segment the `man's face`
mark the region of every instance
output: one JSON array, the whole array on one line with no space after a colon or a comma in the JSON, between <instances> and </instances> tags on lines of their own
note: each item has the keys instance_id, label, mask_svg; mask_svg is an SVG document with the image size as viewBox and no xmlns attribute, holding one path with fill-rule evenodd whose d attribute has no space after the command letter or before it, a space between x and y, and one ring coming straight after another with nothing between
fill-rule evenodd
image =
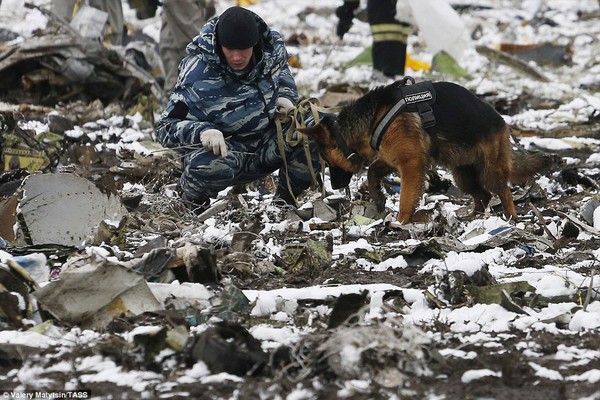
<instances>
[{"instance_id":1,"label":"man's face","mask_svg":"<svg viewBox=\"0 0 600 400\"><path fill-rule=\"evenodd\" d=\"M253 52L253 48L243 49L229 49L223 46L222 49L223 53L227 62L233 70L238 71L242 71L247 67L250 62Z\"/></svg>"}]
</instances>

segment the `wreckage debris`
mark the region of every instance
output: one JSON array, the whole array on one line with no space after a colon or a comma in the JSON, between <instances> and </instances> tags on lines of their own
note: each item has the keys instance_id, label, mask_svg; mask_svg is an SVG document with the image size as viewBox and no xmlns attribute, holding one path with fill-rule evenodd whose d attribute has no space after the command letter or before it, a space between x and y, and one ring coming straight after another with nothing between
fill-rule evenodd
<instances>
[{"instance_id":1,"label":"wreckage debris","mask_svg":"<svg viewBox=\"0 0 600 400\"><path fill-rule=\"evenodd\" d=\"M237 391L264 384L256 392L293 387L308 392L322 385L340 397L372 397L375 390L414 399L414 387L436 381L451 387L453 357L477 358L484 326L474 319L468 321L474 331L470 336L458 327L472 307L511 315L498 321L499 332L488 344L513 344L556 329L596 329L598 291L593 252L600 230L595 170L574 163L559 174L543 176L562 188L546 196L539 187L527 192L515 187L517 206L540 211L513 224L495 217L495 202L482 219L469 216L455 187L430 190L423 199L428 223L394 227L384 219L392 212L377 213L369 199L347 196L309 198L301 209L277 207L264 192L223 196L201 218L174 207L176 183L163 171L177 168L176 160L168 163L156 156L167 152L142 142L140 131L151 132L151 117L127 133L153 154L119 149L116 153L104 151L121 139L110 133L111 127L132 128L135 119L121 116L122 109L97 102L60 104L55 112L30 105L0 111L6 117L2 132L25 136L3 147L5 169L16 167L0 177L2 195L0 231L0 358L8 385L30 387L60 376L54 365L74 367L55 381L73 379L101 390L117 392L122 388L93 380L94 369L111 365L132 380L135 367L149 374L139 380L145 387L143 395L180 396L191 386L195 394L217 386L218 373L228 373ZM40 209L29 195L35 179L42 192L34 197L51 204L60 193L74 201L73 213L60 212L78 222L80 207L102 206L118 193L123 206L115 216L92 210L84 233L78 224L57 225L51 208ZM532 353L488 370L487 379L501 380L509 388L523 387L531 378L537 391L544 379L528 364ZM37 162L45 173L57 165L50 151L58 143L70 145L71 176L58 178L53 174L40 174ZM47 81L53 83L55 98L66 88L59 75L29 71L25 81L34 99ZM547 278L564 273L562 295L548 294L517 277L526 273ZM562 100L519 96L517 107L496 102L511 115L525 108L555 109ZM58 136L36 136L31 129L15 130L18 109L42 122L47 116L48 130ZM449 270L449 253L487 257L486 262L499 262L492 268L482 264L473 274L462 271L469 260ZM564 131L513 129L525 135L566 136L576 131L572 123ZM328 93L332 105L355 98L359 89L342 89ZM565 378L552 383L569 388L582 374L566 379L568 368L586 369L583 362L572 363L560 371ZM552 339L541 343L540 354L567 352ZM16 225L20 241L29 228L45 237L16 243L12 227ZM384 185L395 202L401 180L390 178ZM582 335L571 342L578 352L595 338ZM591 113L584 136L593 140L596 115ZM17 219L20 202L34 209L28 218ZM440 367L435 348L443 346L447 367ZM382 280L388 284L380 292L364 283ZM559 361L544 356L533 361L552 367ZM563 192L576 196L554 209L547 202L561 203ZM76 337L66 347L56 338L63 336ZM549 271L545 264L554 262L567 267ZM142 52L137 47L124 57L137 58ZM4 334L14 328L22 341ZM92 367L80 372L80 359ZM80 341L87 334L94 335L93 342ZM83 130L82 137L74 137L73 128ZM478 372L465 371L465 382ZM69 92L66 101L80 95ZM65 84L75 91L78 83Z\"/></svg>"},{"instance_id":2,"label":"wreckage debris","mask_svg":"<svg viewBox=\"0 0 600 400\"><path fill-rule=\"evenodd\" d=\"M441 359L435 348L435 344L421 329L410 324L405 324L400 321L389 321L387 322L375 322L365 325L345 325L324 333L318 333L305 336L299 344L289 349L288 357L291 362L285 367L286 375L292 381L301 376L309 376L324 368L340 380L362 380L375 383L387 388L402 389L411 378L417 376L431 376L430 363ZM369 393L369 387L358 389L358 393ZM316 353L307 350L314 347L318 349Z\"/></svg>"},{"instance_id":3,"label":"wreckage debris","mask_svg":"<svg viewBox=\"0 0 600 400\"><path fill-rule=\"evenodd\" d=\"M28 272L13 259L9 258L4 262L0 262L0 324L7 324L12 327L21 327L24 320L30 317L34 312L36 307L35 303L29 294L32 290L39 288L38 283L32 278Z\"/></svg>"},{"instance_id":4,"label":"wreckage debris","mask_svg":"<svg viewBox=\"0 0 600 400\"><path fill-rule=\"evenodd\" d=\"M510 43L500 43L499 50L513 55L525 61L532 61L539 65L549 65L562 66L571 62L573 53L572 46L571 44L558 44L547 42L537 44L531 44L525 45Z\"/></svg>"},{"instance_id":5,"label":"wreckage debris","mask_svg":"<svg viewBox=\"0 0 600 400\"><path fill-rule=\"evenodd\" d=\"M57 174L37 174L31 175L25 179L21 187L21 195L19 203L20 238L27 244L45 244L50 243L75 246L83 244L93 236L102 220L120 221L127 214L118 197L105 195L91 182L74 174L66 173Z\"/></svg>"},{"instance_id":6,"label":"wreckage debris","mask_svg":"<svg viewBox=\"0 0 600 400\"><path fill-rule=\"evenodd\" d=\"M531 66L526 62L511 54L497 50L491 47L482 45L476 47L477 52L487 57L492 61L506 65L512 68L518 73L542 82L549 82L550 80L543 72L536 67Z\"/></svg>"},{"instance_id":7,"label":"wreckage debris","mask_svg":"<svg viewBox=\"0 0 600 400\"><path fill-rule=\"evenodd\" d=\"M131 314L135 315L148 311L158 311L162 306L152 293L142 275L131 271L98 252L92 251L88 254L72 257L62 268L59 279L51 282L33 293L43 308L64 324L80 326L93 329L105 328L116 316ZM93 281L93 288L88 284ZM88 288L82 292L81 288Z\"/></svg>"},{"instance_id":8,"label":"wreckage debris","mask_svg":"<svg viewBox=\"0 0 600 400\"><path fill-rule=\"evenodd\" d=\"M262 349L260 341L255 338L241 325L232 323L222 322L208 328L198 335L191 338L186 345L191 362L203 361L213 373L225 372L239 376L260 374L268 361L268 356Z\"/></svg>"},{"instance_id":9,"label":"wreckage debris","mask_svg":"<svg viewBox=\"0 0 600 400\"><path fill-rule=\"evenodd\" d=\"M340 295L337 299L329 317L328 326L329 329L335 328L343 324L354 324L358 323L360 318L359 313L360 310L367 305L368 295L368 291L364 291L361 293L352 293Z\"/></svg>"},{"instance_id":10,"label":"wreckage debris","mask_svg":"<svg viewBox=\"0 0 600 400\"><path fill-rule=\"evenodd\" d=\"M37 8L48 17L49 23L45 31L2 49L0 53L0 97L9 102L19 104L23 103L54 106L61 102L72 102L81 100L87 103L99 99L106 104L116 101L131 102L141 94L151 94L157 98L162 98L162 89L158 83L160 75L152 76L157 70L150 64L152 59L160 59L155 55L144 56L144 52L155 52L152 46L141 48L139 44L133 43L121 49L117 46L110 49L104 46L99 40L91 38L55 16L53 12L29 3L25 6ZM85 27L93 25L92 21L88 24L81 20L80 27Z\"/></svg>"}]
</instances>

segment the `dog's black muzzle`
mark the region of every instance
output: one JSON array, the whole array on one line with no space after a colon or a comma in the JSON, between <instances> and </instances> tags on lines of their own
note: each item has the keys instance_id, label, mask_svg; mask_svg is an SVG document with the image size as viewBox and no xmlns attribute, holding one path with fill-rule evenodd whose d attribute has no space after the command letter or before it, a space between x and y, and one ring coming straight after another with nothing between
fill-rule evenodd
<instances>
[{"instance_id":1,"label":"dog's black muzzle","mask_svg":"<svg viewBox=\"0 0 600 400\"><path fill-rule=\"evenodd\" d=\"M330 166L329 168L331 184L333 189L340 189L348 186L352 177L353 173L344 170L340 168Z\"/></svg>"}]
</instances>

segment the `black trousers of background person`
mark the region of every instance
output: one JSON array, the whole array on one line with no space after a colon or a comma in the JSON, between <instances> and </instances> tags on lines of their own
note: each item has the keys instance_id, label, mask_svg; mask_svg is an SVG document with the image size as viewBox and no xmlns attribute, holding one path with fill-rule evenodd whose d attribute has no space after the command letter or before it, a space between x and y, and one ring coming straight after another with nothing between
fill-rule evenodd
<instances>
[{"instance_id":1,"label":"black trousers of background person","mask_svg":"<svg viewBox=\"0 0 600 400\"><path fill-rule=\"evenodd\" d=\"M368 0L367 7L368 20L371 30L373 43L372 50L372 54L373 68L388 76L404 75L406 59L407 38L410 30L410 26L395 19L396 9L396 0Z\"/></svg>"}]
</instances>

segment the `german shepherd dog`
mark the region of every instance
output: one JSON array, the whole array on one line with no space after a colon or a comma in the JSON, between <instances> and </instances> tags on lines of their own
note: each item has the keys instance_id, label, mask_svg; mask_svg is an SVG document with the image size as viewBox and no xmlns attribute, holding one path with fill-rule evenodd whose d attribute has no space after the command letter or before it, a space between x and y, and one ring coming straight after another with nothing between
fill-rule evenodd
<instances>
[{"instance_id":1,"label":"german shepherd dog","mask_svg":"<svg viewBox=\"0 0 600 400\"><path fill-rule=\"evenodd\" d=\"M516 220L517 214L509 183L524 185L531 180L535 174L548 167L552 162L552 158L542 153L517 152L512 149L508 125L492 106L477 97L466 88L450 82L429 82L435 97L428 107L435 120L433 127L425 127L423 115L417 110L402 111L390 117L388 111L398 104L398 92L400 87L408 86L406 79L376 88L342 108L337 116L327 115L316 126L300 129L302 133L315 140L321 154L328 163L334 189L347 185L352 174L360 171L364 166L368 166L367 181L370 194L380 212L385 210L385 198L381 188L381 179L392 172L398 172L401 178L400 206L397 220L401 223L410 223L423 191L427 173L434 162L449 169L457 186L464 192L472 196L474 202L473 215L484 212L495 192L499 197L506 217ZM334 172L341 170L349 172L345 183L334 182ZM386 129L381 133L380 121L388 117ZM373 134L380 133L379 144L373 145Z\"/></svg>"}]
</instances>

